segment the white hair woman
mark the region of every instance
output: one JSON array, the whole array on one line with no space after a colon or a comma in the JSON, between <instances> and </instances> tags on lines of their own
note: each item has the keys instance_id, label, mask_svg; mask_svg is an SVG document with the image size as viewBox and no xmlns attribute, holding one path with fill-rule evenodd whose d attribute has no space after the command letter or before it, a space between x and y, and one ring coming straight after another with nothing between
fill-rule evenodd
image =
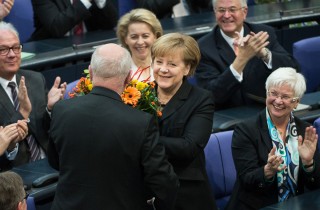
<instances>
[{"instance_id":1,"label":"white hair woman","mask_svg":"<svg viewBox=\"0 0 320 210\"><path fill-rule=\"evenodd\" d=\"M320 157L317 148L317 143L318 137L315 129L309 123L305 122L294 116L293 111L297 106L306 89L306 85L304 77L293 68L279 68L268 76L266 83L267 96L266 101L266 109L256 117L249 119L238 125L235 129L232 142L232 152L237 174L237 179L234 191L227 207L233 210L239 209L244 210L259 209L265 206L279 202L282 202L304 192L305 187L311 190L320 188Z\"/></svg>"}]
</instances>

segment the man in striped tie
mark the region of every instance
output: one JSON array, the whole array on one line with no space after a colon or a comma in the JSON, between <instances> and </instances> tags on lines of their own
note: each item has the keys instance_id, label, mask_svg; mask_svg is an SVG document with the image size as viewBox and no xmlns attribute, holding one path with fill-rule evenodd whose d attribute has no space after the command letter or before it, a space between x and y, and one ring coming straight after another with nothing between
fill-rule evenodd
<instances>
[{"instance_id":1,"label":"man in striped tie","mask_svg":"<svg viewBox=\"0 0 320 210\"><path fill-rule=\"evenodd\" d=\"M60 84L60 77L57 77L49 93L46 89L45 79L41 73L28 70L22 70L20 69L22 47L16 30L11 24L4 22L0 22L0 109L0 126L4 126L22 120L26 120L28 124L29 133L26 138L18 143L9 146L5 153L0 158L0 172L11 168L11 167L38 160L46 157L46 149L48 141L48 132L50 120L50 111L55 103L63 97L67 83Z\"/></svg>"}]
</instances>

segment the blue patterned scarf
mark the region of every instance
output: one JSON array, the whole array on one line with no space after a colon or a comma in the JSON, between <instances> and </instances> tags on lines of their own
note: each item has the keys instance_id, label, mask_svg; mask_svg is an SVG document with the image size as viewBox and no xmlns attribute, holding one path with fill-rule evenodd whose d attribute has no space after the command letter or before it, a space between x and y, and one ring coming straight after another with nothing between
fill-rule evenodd
<instances>
[{"instance_id":1,"label":"blue patterned scarf","mask_svg":"<svg viewBox=\"0 0 320 210\"><path fill-rule=\"evenodd\" d=\"M291 197L295 196L297 187L298 176L299 164L298 141L297 129L295 124L294 117L292 113L291 114L289 122L287 126L286 135L286 145L284 145L284 141L282 140L281 136L272 121L269 114L268 110L266 110L267 123L270 137L271 137L273 146L277 147L276 148L276 155L280 155L284 161L280 166L286 165L287 167L286 169L279 172L277 172L278 194L278 198L279 202L283 202Z\"/></svg>"}]
</instances>

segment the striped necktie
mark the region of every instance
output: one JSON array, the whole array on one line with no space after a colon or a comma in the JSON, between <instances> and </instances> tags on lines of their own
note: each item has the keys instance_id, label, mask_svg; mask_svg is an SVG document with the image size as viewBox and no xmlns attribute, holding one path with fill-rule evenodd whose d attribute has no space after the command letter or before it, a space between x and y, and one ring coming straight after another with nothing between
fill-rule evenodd
<instances>
[{"instance_id":1,"label":"striped necktie","mask_svg":"<svg viewBox=\"0 0 320 210\"><path fill-rule=\"evenodd\" d=\"M31 154L31 161L39 160L41 157L40 150L38 146L36 141L32 135L30 135L26 138L29 146L29 150ZM19 103L16 88L16 83L14 82L9 82L8 87L10 87L11 88L12 98L15 110L18 111L19 107Z\"/></svg>"}]
</instances>

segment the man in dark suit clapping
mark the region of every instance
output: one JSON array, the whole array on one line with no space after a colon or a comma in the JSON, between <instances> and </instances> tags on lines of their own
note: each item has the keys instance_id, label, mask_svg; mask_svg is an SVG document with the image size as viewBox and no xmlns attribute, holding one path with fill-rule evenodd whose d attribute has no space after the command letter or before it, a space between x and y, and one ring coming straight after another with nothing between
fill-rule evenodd
<instances>
[{"instance_id":1,"label":"man in dark suit clapping","mask_svg":"<svg viewBox=\"0 0 320 210\"><path fill-rule=\"evenodd\" d=\"M28 70L20 70L22 45L21 46L18 34L15 28L9 23L2 21L0 24L0 126L4 126L15 123L19 120L24 120L28 121L29 135L22 141L16 142L8 147L5 152L0 158L0 171L8 170L12 167L40 159L46 157L46 150L48 142L48 131L50 120L49 112L54 104L63 97L66 85L66 83L60 84L60 77L57 77L54 85L48 94L44 77L41 73Z\"/></svg>"},{"instance_id":2,"label":"man in dark suit clapping","mask_svg":"<svg viewBox=\"0 0 320 210\"><path fill-rule=\"evenodd\" d=\"M62 101L56 104L53 109L48 150L48 158L50 165L60 171L60 176L52 207L52 210L65 209L89 209L136 210L145 209L146 203L145 191L151 191L155 198L155 205L157 209L172 209L178 184L177 178L165 156L164 146L158 144L159 134L153 116L124 104L120 96L130 77L131 57L127 50L115 44L107 44L100 47L93 53L89 69L94 89L87 95Z\"/></svg>"}]
</instances>

